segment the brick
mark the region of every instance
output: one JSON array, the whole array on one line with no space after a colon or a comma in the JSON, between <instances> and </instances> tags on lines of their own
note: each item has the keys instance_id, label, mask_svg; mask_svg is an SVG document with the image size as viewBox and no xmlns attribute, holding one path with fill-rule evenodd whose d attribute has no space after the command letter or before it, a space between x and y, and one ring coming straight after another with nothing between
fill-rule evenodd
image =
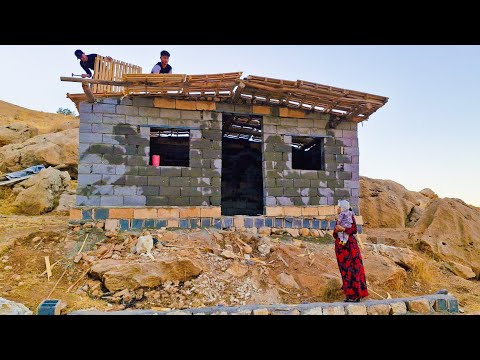
<instances>
[{"instance_id":1,"label":"brick","mask_svg":"<svg viewBox=\"0 0 480 360\"><path fill-rule=\"evenodd\" d=\"M269 309L265 308L262 308L258 309L254 309L253 311L253 315L269 315L270 313Z\"/></svg>"},{"instance_id":2,"label":"brick","mask_svg":"<svg viewBox=\"0 0 480 360\"><path fill-rule=\"evenodd\" d=\"M105 222L105 230L108 231L113 230L117 230L119 227L119 220L115 219L106 219Z\"/></svg>"},{"instance_id":3,"label":"brick","mask_svg":"<svg viewBox=\"0 0 480 360\"><path fill-rule=\"evenodd\" d=\"M253 105L252 110L253 113L255 114L270 115L271 113L271 109L269 106L265 106Z\"/></svg>"},{"instance_id":4,"label":"brick","mask_svg":"<svg viewBox=\"0 0 480 360\"><path fill-rule=\"evenodd\" d=\"M318 306L319 307L314 307L303 310L301 312L302 315L323 315L323 308Z\"/></svg>"},{"instance_id":5,"label":"brick","mask_svg":"<svg viewBox=\"0 0 480 360\"><path fill-rule=\"evenodd\" d=\"M323 309L323 315L345 315L345 310L344 306L328 306L324 308Z\"/></svg>"},{"instance_id":6,"label":"brick","mask_svg":"<svg viewBox=\"0 0 480 360\"><path fill-rule=\"evenodd\" d=\"M180 119L181 117L181 112L180 110L170 109L160 109L160 118L161 118L163 119L156 119L157 121L158 124L163 124L163 122L158 122L158 121L162 121L164 120L163 118L174 119ZM164 124L166 125L169 123L167 122ZM149 123L150 125L150 121L149 119Z\"/></svg>"},{"instance_id":7,"label":"brick","mask_svg":"<svg viewBox=\"0 0 480 360\"><path fill-rule=\"evenodd\" d=\"M150 176L148 176L148 186L168 186L169 184L169 177Z\"/></svg>"},{"instance_id":8,"label":"brick","mask_svg":"<svg viewBox=\"0 0 480 360\"><path fill-rule=\"evenodd\" d=\"M87 102L81 102L79 105L79 110L80 114L85 113L91 113L92 111L92 104Z\"/></svg>"},{"instance_id":9,"label":"brick","mask_svg":"<svg viewBox=\"0 0 480 360\"><path fill-rule=\"evenodd\" d=\"M234 227L238 228L242 228L245 227L245 216L240 215L236 215L235 217L234 215Z\"/></svg>"},{"instance_id":10,"label":"brick","mask_svg":"<svg viewBox=\"0 0 480 360\"><path fill-rule=\"evenodd\" d=\"M120 103L121 105L125 105L132 106L133 104L133 97L131 96L129 97L125 97L121 98Z\"/></svg>"},{"instance_id":11,"label":"brick","mask_svg":"<svg viewBox=\"0 0 480 360\"><path fill-rule=\"evenodd\" d=\"M175 197L179 197L181 196L180 187L160 187L159 194L159 195L164 196ZM189 203L185 204L188 205L188 204Z\"/></svg>"},{"instance_id":12,"label":"brick","mask_svg":"<svg viewBox=\"0 0 480 360\"><path fill-rule=\"evenodd\" d=\"M376 304L368 306L367 307L367 314L370 315L389 315L391 310L391 308L390 304Z\"/></svg>"},{"instance_id":13,"label":"brick","mask_svg":"<svg viewBox=\"0 0 480 360\"><path fill-rule=\"evenodd\" d=\"M302 210L302 216L317 216L318 214L318 207L302 207L301 212Z\"/></svg>"},{"instance_id":14,"label":"brick","mask_svg":"<svg viewBox=\"0 0 480 360\"><path fill-rule=\"evenodd\" d=\"M220 217L221 215L221 208L219 207L215 207L203 208L203 206L200 210L200 215L202 218L205 217Z\"/></svg>"},{"instance_id":15,"label":"brick","mask_svg":"<svg viewBox=\"0 0 480 360\"><path fill-rule=\"evenodd\" d=\"M202 113L199 111L191 111L181 110L181 119L188 120L201 120L202 118ZM195 125L193 124L185 124L188 125Z\"/></svg>"},{"instance_id":16,"label":"brick","mask_svg":"<svg viewBox=\"0 0 480 360\"><path fill-rule=\"evenodd\" d=\"M175 109L176 105L175 106L176 101L175 99L155 97L153 101L153 106L159 108Z\"/></svg>"},{"instance_id":17,"label":"brick","mask_svg":"<svg viewBox=\"0 0 480 360\"><path fill-rule=\"evenodd\" d=\"M335 215L336 213L336 207L334 206L319 206L318 209L318 215L322 216L331 215Z\"/></svg>"},{"instance_id":18,"label":"brick","mask_svg":"<svg viewBox=\"0 0 480 360\"><path fill-rule=\"evenodd\" d=\"M153 208L145 208L143 209L134 209L134 213L133 218L138 219L146 219L157 218L157 209Z\"/></svg>"},{"instance_id":19,"label":"brick","mask_svg":"<svg viewBox=\"0 0 480 360\"><path fill-rule=\"evenodd\" d=\"M164 206L168 205L168 197L160 196L147 196L146 201L146 205L149 206Z\"/></svg>"},{"instance_id":20,"label":"brick","mask_svg":"<svg viewBox=\"0 0 480 360\"><path fill-rule=\"evenodd\" d=\"M166 219L178 219L179 217L179 208L160 208L162 209L157 209L157 218Z\"/></svg>"},{"instance_id":21,"label":"brick","mask_svg":"<svg viewBox=\"0 0 480 360\"><path fill-rule=\"evenodd\" d=\"M134 98L133 96L133 105L136 106L140 106L149 107L153 106L153 98L147 97L139 97L135 96Z\"/></svg>"},{"instance_id":22,"label":"brick","mask_svg":"<svg viewBox=\"0 0 480 360\"><path fill-rule=\"evenodd\" d=\"M127 196L132 196L137 195L137 187L135 186L114 186L114 195Z\"/></svg>"},{"instance_id":23,"label":"brick","mask_svg":"<svg viewBox=\"0 0 480 360\"><path fill-rule=\"evenodd\" d=\"M265 215L268 216L284 216L284 208L280 206L266 206L265 209Z\"/></svg>"},{"instance_id":24,"label":"brick","mask_svg":"<svg viewBox=\"0 0 480 360\"><path fill-rule=\"evenodd\" d=\"M124 124L126 119L125 115L111 114L103 114L102 117L102 123L104 124L108 124L115 125Z\"/></svg>"},{"instance_id":25,"label":"brick","mask_svg":"<svg viewBox=\"0 0 480 360\"><path fill-rule=\"evenodd\" d=\"M302 110L298 110L282 107L280 107L279 110L279 116L281 117L300 118L304 118L305 116L305 112Z\"/></svg>"},{"instance_id":26,"label":"brick","mask_svg":"<svg viewBox=\"0 0 480 360\"><path fill-rule=\"evenodd\" d=\"M138 107L133 106L117 105L116 112L117 114L130 115L138 115L139 113Z\"/></svg>"},{"instance_id":27,"label":"brick","mask_svg":"<svg viewBox=\"0 0 480 360\"><path fill-rule=\"evenodd\" d=\"M109 209L104 208L94 209L94 216L95 220L105 220L109 218Z\"/></svg>"},{"instance_id":28,"label":"brick","mask_svg":"<svg viewBox=\"0 0 480 360\"><path fill-rule=\"evenodd\" d=\"M79 133L79 143L102 143L102 134L100 133ZM96 125L98 124L93 124Z\"/></svg>"},{"instance_id":29,"label":"brick","mask_svg":"<svg viewBox=\"0 0 480 360\"><path fill-rule=\"evenodd\" d=\"M158 108L150 107L139 107L139 114L140 116L149 117L159 117L160 113L160 112Z\"/></svg>"},{"instance_id":30,"label":"brick","mask_svg":"<svg viewBox=\"0 0 480 360\"><path fill-rule=\"evenodd\" d=\"M235 104L234 106L234 110L236 113L247 114L251 114L252 112L252 107L251 105Z\"/></svg>"},{"instance_id":31,"label":"brick","mask_svg":"<svg viewBox=\"0 0 480 360\"><path fill-rule=\"evenodd\" d=\"M81 196L77 195L76 200L78 206L100 206L100 196Z\"/></svg>"},{"instance_id":32,"label":"brick","mask_svg":"<svg viewBox=\"0 0 480 360\"><path fill-rule=\"evenodd\" d=\"M92 165L92 174L106 174L104 175L111 174L115 174L115 166L109 165L99 164L96 164Z\"/></svg>"},{"instance_id":33,"label":"brick","mask_svg":"<svg viewBox=\"0 0 480 360\"><path fill-rule=\"evenodd\" d=\"M168 227L174 227L178 228L179 226L179 220L177 219L168 219L167 224Z\"/></svg>"},{"instance_id":34,"label":"brick","mask_svg":"<svg viewBox=\"0 0 480 360\"><path fill-rule=\"evenodd\" d=\"M104 98L99 100L99 103L108 104L112 104L116 105L119 104L120 98L118 97L113 97L109 98Z\"/></svg>"},{"instance_id":35,"label":"brick","mask_svg":"<svg viewBox=\"0 0 480 360\"><path fill-rule=\"evenodd\" d=\"M417 299L415 300L407 301L406 303L408 311L415 313L420 313L424 314L429 313L431 312L431 308L428 299Z\"/></svg>"},{"instance_id":36,"label":"brick","mask_svg":"<svg viewBox=\"0 0 480 360\"><path fill-rule=\"evenodd\" d=\"M439 312L443 311L447 311L448 309L447 300L445 299L435 299L434 306L435 311Z\"/></svg>"},{"instance_id":37,"label":"brick","mask_svg":"<svg viewBox=\"0 0 480 360\"><path fill-rule=\"evenodd\" d=\"M78 185L87 185L98 184L100 183L102 179L102 175L97 174L93 175L83 175L79 176L78 181Z\"/></svg>"},{"instance_id":38,"label":"brick","mask_svg":"<svg viewBox=\"0 0 480 360\"><path fill-rule=\"evenodd\" d=\"M285 206L284 209L284 215L287 216L298 216L298 217L302 215L302 210L300 207L294 206Z\"/></svg>"},{"instance_id":39,"label":"brick","mask_svg":"<svg viewBox=\"0 0 480 360\"><path fill-rule=\"evenodd\" d=\"M146 196L140 195L137 195L133 196L124 196L124 205L127 206L145 206L146 204Z\"/></svg>"},{"instance_id":40,"label":"brick","mask_svg":"<svg viewBox=\"0 0 480 360\"><path fill-rule=\"evenodd\" d=\"M124 205L123 198L123 196L106 195L102 195L104 196L101 196L100 205L103 206L120 206Z\"/></svg>"},{"instance_id":41,"label":"brick","mask_svg":"<svg viewBox=\"0 0 480 360\"><path fill-rule=\"evenodd\" d=\"M188 207L186 208L180 208L179 214L180 218L189 218L196 217L196 218L200 217L201 213L200 208L198 207Z\"/></svg>"},{"instance_id":42,"label":"brick","mask_svg":"<svg viewBox=\"0 0 480 360\"><path fill-rule=\"evenodd\" d=\"M216 103L212 101L196 101L196 110L206 110L215 111L216 109Z\"/></svg>"},{"instance_id":43,"label":"brick","mask_svg":"<svg viewBox=\"0 0 480 360\"><path fill-rule=\"evenodd\" d=\"M196 103L195 101L185 100L179 100L177 99L175 104L175 108L177 109L184 110L196 110Z\"/></svg>"},{"instance_id":44,"label":"brick","mask_svg":"<svg viewBox=\"0 0 480 360\"><path fill-rule=\"evenodd\" d=\"M407 308L405 303L403 302L392 302L391 304L390 302L391 309L390 314L393 315L402 315L407 313Z\"/></svg>"},{"instance_id":45,"label":"brick","mask_svg":"<svg viewBox=\"0 0 480 360\"><path fill-rule=\"evenodd\" d=\"M134 215L134 209L130 208L110 208L109 211L109 218L112 219L132 219Z\"/></svg>"},{"instance_id":46,"label":"brick","mask_svg":"<svg viewBox=\"0 0 480 360\"><path fill-rule=\"evenodd\" d=\"M350 304L345 306L345 310L347 315L367 315L366 305L354 304Z\"/></svg>"},{"instance_id":47,"label":"brick","mask_svg":"<svg viewBox=\"0 0 480 360\"><path fill-rule=\"evenodd\" d=\"M93 112L96 113L106 113L115 114L116 106L113 104L107 104L95 103L97 104L93 104Z\"/></svg>"},{"instance_id":48,"label":"brick","mask_svg":"<svg viewBox=\"0 0 480 360\"><path fill-rule=\"evenodd\" d=\"M148 119L150 119L146 117L136 116L127 115L126 118L125 123L128 125L147 125L148 123Z\"/></svg>"},{"instance_id":49,"label":"brick","mask_svg":"<svg viewBox=\"0 0 480 360\"><path fill-rule=\"evenodd\" d=\"M82 218L82 211L79 209L70 209L69 218L71 220L81 220Z\"/></svg>"},{"instance_id":50,"label":"brick","mask_svg":"<svg viewBox=\"0 0 480 360\"><path fill-rule=\"evenodd\" d=\"M102 121L102 114L100 113L81 113L80 116L80 123L101 123Z\"/></svg>"},{"instance_id":51,"label":"brick","mask_svg":"<svg viewBox=\"0 0 480 360\"><path fill-rule=\"evenodd\" d=\"M125 185L128 185L133 186L131 185L139 186L148 185L148 177L146 176L126 175L125 176Z\"/></svg>"}]
</instances>

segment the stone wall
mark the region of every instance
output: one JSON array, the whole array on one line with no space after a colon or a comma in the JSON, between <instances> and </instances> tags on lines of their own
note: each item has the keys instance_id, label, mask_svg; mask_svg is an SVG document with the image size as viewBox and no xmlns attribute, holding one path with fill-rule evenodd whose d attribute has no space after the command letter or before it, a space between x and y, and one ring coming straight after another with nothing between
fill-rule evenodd
<instances>
[{"instance_id":1,"label":"stone wall","mask_svg":"<svg viewBox=\"0 0 480 360\"><path fill-rule=\"evenodd\" d=\"M458 300L451 295L435 294L411 298L403 298L384 300L369 300L358 303L347 303L343 302L299 304L293 305L278 304L274 305L255 305L235 307L225 307L221 306L202 308L169 311L165 312L150 310L133 310L113 311L106 313L98 311L75 311L70 315L107 314L156 315L394 315L419 314L423 315L430 314L455 314L459 312L458 304Z\"/></svg>"}]
</instances>

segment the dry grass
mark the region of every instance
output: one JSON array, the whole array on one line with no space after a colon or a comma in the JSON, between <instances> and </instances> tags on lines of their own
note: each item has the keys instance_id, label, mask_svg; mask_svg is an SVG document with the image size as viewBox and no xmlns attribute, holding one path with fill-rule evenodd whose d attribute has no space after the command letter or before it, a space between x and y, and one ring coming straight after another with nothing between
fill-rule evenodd
<instances>
[{"instance_id":1,"label":"dry grass","mask_svg":"<svg viewBox=\"0 0 480 360\"><path fill-rule=\"evenodd\" d=\"M39 134L55 132L69 128L78 127L79 119L73 116L68 116L61 114L51 113L32 110L25 108L0 100L0 126L4 126L15 123L22 123L30 127L38 129Z\"/></svg>"},{"instance_id":2,"label":"dry grass","mask_svg":"<svg viewBox=\"0 0 480 360\"><path fill-rule=\"evenodd\" d=\"M329 302L333 302L337 300L342 297L343 292L341 290L341 284L339 280L335 279L330 279L325 286L323 290L322 299L322 301Z\"/></svg>"},{"instance_id":3,"label":"dry grass","mask_svg":"<svg viewBox=\"0 0 480 360\"><path fill-rule=\"evenodd\" d=\"M8 215L17 213L17 209L16 207L12 205L15 199L15 196L12 188L3 186L4 187L0 187L0 214Z\"/></svg>"},{"instance_id":4,"label":"dry grass","mask_svg":"<svg viewBox=\"0 0 480 360\"><path fill-rule=\"evenodd\" d=\"M429 283L433 280L433 272L432 268L426 261L422 260L414 263L413 267L409 273L415 280L420 280Z\"/></svg>"}]
</instances>

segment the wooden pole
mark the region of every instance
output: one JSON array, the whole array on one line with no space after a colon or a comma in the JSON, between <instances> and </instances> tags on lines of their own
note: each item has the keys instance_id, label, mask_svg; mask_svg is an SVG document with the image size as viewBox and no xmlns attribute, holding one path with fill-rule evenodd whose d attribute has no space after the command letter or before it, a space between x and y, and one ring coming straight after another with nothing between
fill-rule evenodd
<instances>
[{"instance_id":1,"label":"wooden pole","mask_svg":"<svg viewBox=\"0 0 480 360\"><path fill-rule=\"evenodd\" d=\"M87 101L90 103L95 103L96 101L96 100L90 88L88 83L84 82L82 83L82 87L86 96L87 96Z\"/></svg>"}]
</instances>

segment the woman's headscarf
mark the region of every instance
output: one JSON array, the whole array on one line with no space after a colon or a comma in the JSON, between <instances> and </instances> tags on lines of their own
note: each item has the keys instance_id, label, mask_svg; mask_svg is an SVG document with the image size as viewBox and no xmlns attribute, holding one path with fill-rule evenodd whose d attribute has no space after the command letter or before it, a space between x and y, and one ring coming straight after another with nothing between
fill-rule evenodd
<instances>
[{"instance_id":1,"label":"woman's headscarf","mask_svg":"<svg viewBox=\"0 0 480 360\"><path fill-rule=\"evenodd\" d=\"M338 203L338 205L342 211L346 211L350 209L350 205L348 201L346 200L339 200Z\"/></svg>"}]
</instances>

